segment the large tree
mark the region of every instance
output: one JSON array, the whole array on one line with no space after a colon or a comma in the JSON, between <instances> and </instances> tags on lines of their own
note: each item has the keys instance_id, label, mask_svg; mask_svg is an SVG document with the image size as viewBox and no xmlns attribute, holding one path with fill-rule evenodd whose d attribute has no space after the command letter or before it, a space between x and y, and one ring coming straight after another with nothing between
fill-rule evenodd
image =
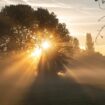
<instances>
[{"instance_id":1,"label":"large tree","mask_svg":"<svg viewBox=\"0 0 105 105\"><path fill-rule=\"evenodd\" d=\"M67 66L67 55L69 55L69 57L72 57L73 51L72 49L73 47L71 43L73 38L69 35L69 32L64 23L59 23L58 19L54 13L52 12L50 13L47 9L39 8L36 10L27 5L11 5L3 8L0 13L0 22L2 23L0 27L0 40L2 40L4 38L3 42L0 44L4 43L7 48L7 51L18 51L22 50L24 51L27 49L33 48L33 45L35 48L36 44L38 47L38 43L45 39L50 39L48 40L54 41L54 43L53 47L49 53L46 52L41 58L39 64L39 71L43 71L40 69L45 69L48 74L52 74L56 73L60 70L64 69L64 65L66 64ZM44 66L44 68L40 68L40 65L42 65L42 60L45 59ZM8 38L8 42L7 40ZM44 57L46 58L43 58ZM54 70L51 70L52 69ZM51 73L52 72L54 73Z\"/></svg>"},{"instance_id":2,"label":"large tree","mask_svg":"<svg viewBox=\"0 0 105 105\"><path fill-rule=\"evenodd\" d=\"M62 39L62 42L65 39L69 41L70 40L69 33L67 29L65 24L63 24L59 23L57 17L56 19L56 15L52 12L51 14L47 9L38 8L37 10L32 9L30 6L26 5L9 5L11 6L7 6L1 10L0 16L2 17L1 22L2 22L1 26L2 28L0 29L2 32L1 31L2 36L6 36L7 39L7 33L10 38L10 40L15 39L13 40L17 42L17 39L21 41L24 41L20 38L24 36L26 37L28 36L28 41L30 37L34 36L37 37L40 35L40 37L44 37L48 36L48 37L52 34L53 36L59 38L57 39ZM27 42L25 38L25 41L23 42ZM21 44L22 44L22 42L18 43ZM11 51L13 48L12 46ZM2 30L7 30L5 31ZM25 29L25 33L24 31ZM28 34L27 36L27 32ZM29 33L30 35L29 37ZM12 41L11 42L12 44Z\"/></svg>"}]
</instances>

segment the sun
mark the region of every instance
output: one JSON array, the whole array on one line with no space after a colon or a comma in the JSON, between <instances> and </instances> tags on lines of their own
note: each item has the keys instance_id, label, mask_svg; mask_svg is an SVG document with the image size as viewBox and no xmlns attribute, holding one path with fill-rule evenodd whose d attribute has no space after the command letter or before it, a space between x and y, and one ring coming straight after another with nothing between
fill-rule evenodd
<instances>
[{"instance_id":1,"label":"sun","mask_svg":"<svg viewBox=\"0 0 105 105\"><path fill-rule=\"evenodd\" d=\"M51 43L48 41L46 40L41 43L43 44L41 44L43 49L47 49L51 47Z\"/></svg>"},{"instance_id":2,"label":"sun","mask_svg":"<svg viewBox=\"0 0 105 105\"><path fill-rule=\"evenodd\" d=\"M37 47L32 50L31 55L33 57L40 57L42 54L43 53L51 47L51 42L49 40L45 40L41 42Z\"/></svg>"}]
</instances>

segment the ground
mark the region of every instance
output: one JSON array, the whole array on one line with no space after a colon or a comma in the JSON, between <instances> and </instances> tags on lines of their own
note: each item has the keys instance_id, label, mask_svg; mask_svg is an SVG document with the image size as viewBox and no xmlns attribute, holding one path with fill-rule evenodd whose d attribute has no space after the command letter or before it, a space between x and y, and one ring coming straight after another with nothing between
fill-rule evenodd
<instances>
[{"instance_id":1,"label":"ground","mask_svg":"<svg viewBox=\"0 0 105 105\"><path fill-rule=\"evenodd\" d=\"M41 79L37 77L35 77L34 72L27 72L25 68L28 67L27 65L23 63L23 64L20 71L19 66L19 63L21 63L16 61L20 59L19 57L14 59L13 60L11 56L5 58L1 57L0 64L0 105L46 105L105 105L105 82L104 84L105 77L104 68L99 70L99 68L90 67L85 68L85 66L82 68L80 68L80 66L74 70L73 71L73 66L70 70L72 71L69 71L69 67L67 73L63 76L48 77ZM15 68L14 66L13 64L15 64ZM18 67L16 67L16 63L17 65Z\"/></svg>"}]
</instances>

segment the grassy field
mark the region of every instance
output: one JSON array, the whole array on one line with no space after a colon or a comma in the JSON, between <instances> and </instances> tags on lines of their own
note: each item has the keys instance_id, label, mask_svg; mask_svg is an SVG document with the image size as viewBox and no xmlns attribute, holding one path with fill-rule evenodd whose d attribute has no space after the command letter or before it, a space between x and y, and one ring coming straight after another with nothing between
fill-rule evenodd
<instances>
[{"instance_id":1,"label":"grassy field","mask_svg":"<svg viewBox=\"0 0 105 105\"><path fill-rule=\"evenodd\" d=\"M100 70L92 67L91 70L83 68L77 68L73 71L69 71L63 76L48 77L46 76L42 78L36 77L35 78L34 71L30 71L30 69L26 69L30 65L27 65L27 62L21 63L21 57L13 58L12 55L5 58L1 57L0 60L0 105L105 105L105 84L104 79L105 81L105 76L104 67L103 70ZM19 65L22 64L21 66Z\"/></svg>"}]
</instances>

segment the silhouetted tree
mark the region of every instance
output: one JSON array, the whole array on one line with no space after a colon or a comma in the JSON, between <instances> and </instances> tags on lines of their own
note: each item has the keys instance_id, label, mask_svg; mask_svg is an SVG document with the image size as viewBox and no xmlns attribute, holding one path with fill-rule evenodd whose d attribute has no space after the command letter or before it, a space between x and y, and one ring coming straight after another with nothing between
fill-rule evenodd
<instances>
[{"instance_id":1,"label":"silhouetted tree","mask_svg":"<svg viewBox=\"0 0 105 105\"><path fill-rule=\"evenodd\" d=\"M50 52L45 52L40 60L38 69L40 69L41 73L42 73L43 70L45 74L55 74L60 70L64 70L64 65L67 65L68 63L67 59L69 54L69 58L73 56L72 49L73 48L71 43L70 43L73 38L69 35L69 32L64 23L59 23L59 22L55 14L52 11L51 13L46 9L39 8L36 10L27 5L9 5L11 6L7 6L1 10L0 17L5 17L3 21L1 20L0 22L2 23L0 27L2 28L0 30L3 35L2 36L6 35L5 36L6 39L5 39L4 43L7 43L4 45L7 45L7 49L10 51L18 51L27 49L32 48L43 39L47 39L46 38L54 41L54 48L50 49ZM43 59L45 60L43 64ZM0 38L1 39L2 39L1 35ZM42 68L39 67L44 67ZM2 29L3 27L3 31ZM8 38L8 42L7 40ZM5 31L6 30L8 31Z\"/></svg>"},{"instance_id":2,"label":"silhouetted tree","mask_svg":"<svg viewBox=\"0 0 105 105\"><path fill-rule=\"evenodd\" d=\"M94 43L92 39L92 37L90 33L87 33L86 36L86 49L88 52L89 53L95 52L94 51Z\"/></svg>"},{"instance_id":3,"label":"silhouetted tree","mask_svg":"<svg viewBox=\"0 0 105 105\"><path fill-rule=\"evenodd\" d=\"M7 6L1 10L0 16L8 18L9 19L6 19L4 18L5 23L1 24L1 27L4 29L1 29L3 34L7 35L6 37L6 39L8 35L10 41L9 40L8 47L10 43L11 49L9 46L9 50L12 49L10 50L14 49L12 45L11 47L11 44L16 45L17 42L17 47L23 46L23 41L25 45L25 42L29 41L29 36L32 40L32 36L38 37L40 33L41 37L46 37L50 36L50 32L56 39L62 39L62 42L65 39L69 41L70 39L69 33L67 29L66 30L66 25L64 24L59 23L57 17L56 19L56 15L52 12L51 14L47 9L38 8L36 11L31 8L30 6L26 5L9 5L11 6ZM10 26L7 25L8 21ZM26 40L25 36L26 37L28 37L28 39ZM8 30L7 32L2 30ZM4 28L2 27L5 26ZM5 24L6 22L6 26ZM11 34L8 34L9 33Z\"/></svg>"}]
</instances>

